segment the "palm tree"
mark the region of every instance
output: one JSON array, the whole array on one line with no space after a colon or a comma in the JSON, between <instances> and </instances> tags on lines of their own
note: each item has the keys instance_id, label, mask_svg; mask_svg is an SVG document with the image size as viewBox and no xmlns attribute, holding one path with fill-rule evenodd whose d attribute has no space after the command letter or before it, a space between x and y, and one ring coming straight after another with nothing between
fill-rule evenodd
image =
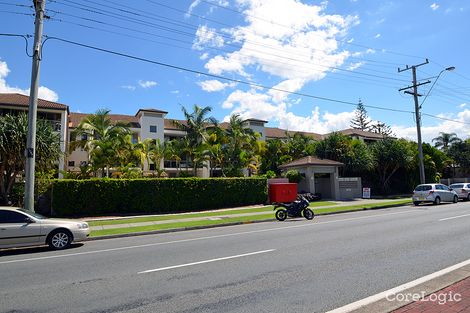
<instances>
[{"instance_id":1,"label":"palm tree","mask_svg":"<svg viewBox=\"0 0 470 313\"><path fill-rule=\"evenodd\" d=\"M230 118L229 127L226 131L227 143L225 146L226 158L225 172L231 176L241 176L243 168L247 167L252 157L252 143L258 139L252 129L245 127L243 121L238 114L233 114Z\"/></svg>"},{"instance_id":2,"label":"palm tree","mask_svg":"<svg viewBox=\"0 0 470 313\"><path fill-rule=\"evenodd\" d=\"M109 178L109 168L113 165L118 162L115 151L118 145L123 143L122 137L130 133L127 123L118 122L114 124L109 116L110 110L104 109L100 109L94 114L90 115L83 119L77 127L72 133L73 137L78 138L70 143L70 149L72 151L80 147L85 149L88 153L92 164L94 168L102 168Z\"/></svg>"},{"instance_id":3,"label":"palm tree","mask_svg":"<svg viewBox=\"0 0 470 313\"><path fill-rule=\"evenodd\" d=\"M186 132L185 143L186 154L193 165L194 174L196 176L197 166L201 158L199 156L197 162L195 159L199 146L207 141L208 135L207 128L208 126L217 125L217 121L215 118L206 116L213 110L208 106L202 108L197 105L194 105L193 112L191 113L186 110L183 106L182 109L185 118L185 122L175 121L172 123L181 130Z\"/></svg>"},{"instance_id":4,"label":"palm tree","mask_svg":"<svg viewBox=\"0 0 470 313\"><path fill-rule=\"evenodd\" d=\"M461 139L457 137L456 133L450 133L440 132L438 137L432 139L433 142L435 142L435 147L440 148L445 152L447 152L449 148L452 144L457 143L462 141Z\"/></svg>"}]
</instances>

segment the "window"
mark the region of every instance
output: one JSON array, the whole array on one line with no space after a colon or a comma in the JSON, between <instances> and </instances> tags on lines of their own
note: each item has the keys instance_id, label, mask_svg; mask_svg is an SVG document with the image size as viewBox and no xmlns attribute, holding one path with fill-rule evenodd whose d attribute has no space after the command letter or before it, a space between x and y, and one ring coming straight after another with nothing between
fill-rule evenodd
<instances>
[{"instance_id":1,"label":"window","mask_svg":"<svg viewBox=\"0 0 470 313\"><path fill-rule=\"evenodd\" d=\"M81 161L80 163L80 167L83 167L88 165L88 162L86 161Z\"/></svg>"},{"instance_id":2,"label":"window","mask_svg":"<svg viewBox=\"0 0 470 313\"><path fill-rule=\"evenodd\" d=\"M150 125L150 132L153 133L157 133L157 126L155 125Z\"/></svg>"},{"instance_id":3,"label":"window","mask_svg":"<svg viewBox=\"0 0 470 313\"><path fill-rule=\"evenodd\" d=\"M81 136L81 140L87 140L88 138L87 134L82 134Z\"/></svg>"},{"instance_id":4,"label":"window","mask_svg":"<svg viewBox=\"0 0 470 313\"><path fill-rule=\"evenodd\" d=\"M155 164L151 163L149 166L149 170L154 171L155 169Z\"/></svg>"},{"instance_id":5,"label":"window","mask_svg":"<svg viewBox=\"0 0 470 313\"><path fill-rule=\"evenodd\" d=\"M435 188L437 190L444 190L443 185L436 185Z\"/></svg>"},{"instance_id":6,"label":"window","mask_svg":"<svg viewBox=\"0 0 470 313\"><path fill-rule=\"evenodd\" d=\"M420 185L416 187L415 191L428 191L432 189L432 186L428 185Z\"/></svg>"},{"instance_id":7,"label":"window","mask_svg":"<svg viewBox=\"0 0 470 313\"><path fill-rule=\"evenodd\" d=\"M68 161L68 166L70 167L74 167L75 165L75 161Z\"/></svg>"},{"instance_id":8,"label":"window","mask_svg":"<svg viewBox=\"0 0 470 313\"><path fill-rule=\"evenodd\" d=\"M5 210L0 210L0 223L26 223L27 221L27 216L17 212Z\"/></svg>"},{"instance_id":9,"label":"window","mask_svg":"<svg viewBox=\"0 0 470 313\"><path fill-rule=\"evenodd\" d=\"M450 191L449 190L449 188L445 185L441 185L442 190Z\"/></svg>"}]
</instances>

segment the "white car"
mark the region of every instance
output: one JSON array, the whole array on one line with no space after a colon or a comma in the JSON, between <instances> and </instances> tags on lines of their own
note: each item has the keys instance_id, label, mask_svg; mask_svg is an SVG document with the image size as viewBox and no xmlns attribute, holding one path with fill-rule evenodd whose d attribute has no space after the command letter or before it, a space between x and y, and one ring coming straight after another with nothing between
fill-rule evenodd
<instances>
[{"instance_id":1,"label":"white car","mask_svg":"<svg viewBox=\"0 0 470 313\"><path fill-rule=\"evenodd\" d=\"M7 248L42 245L47 244L53 249L59 250L69 247L72 242L82 241L89 236L90 230L88 223L74 220L48 218L41 215L18 208L6 207L0 207L0 249Z\"/></svg>"},{"instance_id":2,"label":"white car","mask_svg":"<svg viewBox=\"0 0 470 313\"><path fill-rule=\"evenodd\" d=\"M417 186L414 191L412 198L414 205L418 205L423 202L431 202L437 205L443 202L450 202L457 203L459 198L457 193L453 189L446 186L442 184L423 184Z\"/></svg>"},{"instance_id":3,"label":"white car","mask_svg":"<svg viewBox=\"0 0 470 313\"><path fill-rule=\"evenodd\" d=\"M451 188L456 191L460 199L462 199L468 201L470 200L470 183L458 183L448 186Z\"/></svg>"}]
</instances>

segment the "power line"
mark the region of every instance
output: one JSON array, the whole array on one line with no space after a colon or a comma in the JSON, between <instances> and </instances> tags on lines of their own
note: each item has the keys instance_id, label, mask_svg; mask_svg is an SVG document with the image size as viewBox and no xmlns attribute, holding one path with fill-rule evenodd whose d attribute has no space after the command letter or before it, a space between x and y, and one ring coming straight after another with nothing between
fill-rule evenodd
<instances>
[{"instance_id":1,"label":"power line","mask_svg":"<svg viewBox=\"0 0 470 313\"><path fill-rule=\"evenodd\" d=\"M180 66L170 64L149 59L106 49L57 37L49 36L45 36L46 40L56 40L73 45L82 47L119 56L140 61L187 72L228 81L264 89L277 91L309 98L338 103L356 106L357 103L324 97L303 93L290 91L283 89L245 81L207 73L200 71ZM368 105L364 105L364 107L373 109L405 113L415 113L411 111Z\"/></svg>"},{"instance_id":2,"label":"power line","mask_svg":"<svg viewBox=\"0 0 470 313\"><path fill-rule=\"evenodd\" d=\"M62 19L53 18L49 18L50 21L54 21L66 23L77 26L81 27L100 31L110 33L117 35L155 43L182 49L190 50L190 48L178 46L163 42L153 40L142 37L135 36L97 27L86 25L81 23L77 23L69 21ZM134 32L143 33L156 37L162 38L174 41L191 44L191 42L181 40L165 36L157 35L156 34L138 30L114 24L94 20L92 21L101 24L119 28L129 30ZM277 67L291 70L294 68L298 68L302 70L296 71L307 75L308 71L305 71L305 67L293 66L289 63L283 62L279 62L275 60L261 57L257 58L271 62L275 61ZM378 84L378 81L373 79L361 76L354 75L354 73L348 75L340 73L330 72L331 75L338 75L348 77L348 78L352 76L355 78L367 81L371 81ZM82 19L89 21L91 19L80 17L65 13L62 14ZM219 51L228 52L228 51L220 48L212 47L208 49L210 49ZM395 85L387 84L388 85L382 84L382 86L391 87L395 88ZM307 66L313 70L317 70L319 69L312 66ZM57 13L61 13L60 11L50 10L50 12ZM240 53L240 55L248 56L247 54ZM286 66L279 66L280 63ZM348 81L354 81L352 78ZM335 78L330 76L330 78L335 79ZM345 79L339 79L342 80L347 80Z\"/></svg>"},{"instance_id":3,"label":"power line","mask_svg":"<svg viewBox=\"0 0 470 313\"><path fill-rule=\"evenodd\" d=\"M201 2L203 2L207 4L216 6L226 10L232 11L242 15L246 15L251 17L271 24L280 26L288 29L292 29L289 26L269 20L265 19L252 15L227 7L218 4L211 1L201 0ZM416 58L423 59L423 57L422 56L418 56L406 54L398 52L391 51L384 49L379 49L364 45L355 43L349 42L346 40L338 40L343 43L347 44L364 48L383 51L387 53L403 56ZM154 3L156 1L148 0L146 1ZM395 65L399 65L397 64L392 64Z\"/></svg>"},{"instance_id":4,"label":"power line","mask_svg":"<svg viewBox=\"0 0 470 313\"><path fill-rule=\"evenodd\" d=\"M302 63L316 66L328 69L351 73L356 75L367 76L382 79L396 81L407 82L407 80L404 80L385 76L361 72L359 71L350 70L338 67L325 65L309 62L302 60L286 56L282 56L264 51L256 50L257 49L244 48L244 49L252 51L261 54L266 54L274 56L280 58ZM167 27L163 27L157 24L151 23L137 19L124 17L124 20L143 25L160 29L166 31L171 32L175 32L181 35L193 37L193 34ZM93 19L83 17L72 14L59 11L49 10L49 11L89 21L123 29L140 32L152 35L156 35L154 34L125 27L100 21ZM112 17L120 19L122 16L115 17L116 13L110 12L114 15L110 15L106 13L98 12L89 9L83 8L79 8L80 9L94 13ZM230 44L226 45L231 46L238 48L242 48L242 47L236 45ZM375 72L380 72L382 71L368 70ZM175 40L174 38L168 38L166 39ZM223 51L228 52L228 51L221 49L217 49ZM57 2L56 0L52 0L53 2ZM257 58L263 59L261 56ZM78 8L78 7L73 6L73 7Z\"/></svg>"},{"instance_id":5,"label":"power line","mask_svg":"<svg viewBox=\"0 0 470 313\"><path fill-rule=\"evenodd\" d=\"M28 49L28 38L30 38L33 36L28 34L24 35L18 34L4 33L0 33L0 36L11 37L20 37L24 39L26 44L25 47L25 51L27 56L31 57L33 56L29 54Z\"/></svg>"},{"instance_id":6,"label":"power line","mask_svg":"<svg viewBox=\"0 0 470 313\"><path fill-rule=\"evenodd\" d=\"M197 26L187 23L182 22L163 16L156 14L149 15L148 12L137 9L132 7L106 0L103 1L126 8L126 10L88 0L83 0L83 1L107 8L130 14L139 16L150 19L157 20L193 30L198 30ZM63 5L64 5L83 10L90 11L97 14L101 14L104 12L114 15L112 17L116 18L116 15L122 18L122 14L119 14L76 2L69 0L67 1L83 7L78 7L65 3L58 2L57 0L50 0ZM349 54L348 58L356 59L367 62L389 64L396 65L395 63L379 61L369 59L361 57L356 57ZM245 42L279 51L279 48L274 46L250 40L245 40ZM227 27L232 27L231 25L203 17L197 16L199 17ZM214 33L224 38L233 39L225 33L223 33L213 30ZM176 11L184 13L184 11L178 9L167 5L158 4ZM314 51L328 51L324 49L310 49ZM300 53L299 55L310 57L310 55ZM388 72L379 71L375 70L375 72L379 72L389 74ZM145 14L135 13L138 12L142 12ZM254 32L250 31L250 33L257 34ZM150 2L157 5L156 2ZM190 34L191 38L194 34ZM99 13L95 10L101 11ZM156 15L159 18L155 18ZM127 18L129 17L123 16Z\"/></svg>"}]
</instances>

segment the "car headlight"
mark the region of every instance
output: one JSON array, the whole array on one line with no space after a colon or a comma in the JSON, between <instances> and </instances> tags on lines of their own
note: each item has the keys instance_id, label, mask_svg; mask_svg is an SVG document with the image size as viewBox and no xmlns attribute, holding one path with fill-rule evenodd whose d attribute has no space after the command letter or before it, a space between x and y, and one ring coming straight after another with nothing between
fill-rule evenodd
<instances>
[{"instance_id":1,"label":"car headlight","mask_svg":"<svg viewBox=\"0 0 470 313\"><path fill-rule=\"evenodd\" d=\"M88 223L80 223L76 225L79 227L77 228L82 229L87 229L89 227Z\"/></svg>"}]
</instances>

